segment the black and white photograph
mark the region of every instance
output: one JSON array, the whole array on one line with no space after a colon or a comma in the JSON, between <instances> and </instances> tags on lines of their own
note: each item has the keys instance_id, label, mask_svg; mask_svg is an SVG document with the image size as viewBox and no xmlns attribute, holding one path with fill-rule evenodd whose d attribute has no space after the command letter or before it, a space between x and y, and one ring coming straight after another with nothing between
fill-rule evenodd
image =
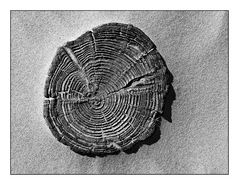
<instances>
[{"instance_id":1,"label":"black and white photograph","mask_svg":"<svg viewBox=\"0 0 239 185\"><path fill-rule=\"evenodd\" d=\"M10 175L229 175L229 10L10 10Z\"/></svg>"}]
</instances>

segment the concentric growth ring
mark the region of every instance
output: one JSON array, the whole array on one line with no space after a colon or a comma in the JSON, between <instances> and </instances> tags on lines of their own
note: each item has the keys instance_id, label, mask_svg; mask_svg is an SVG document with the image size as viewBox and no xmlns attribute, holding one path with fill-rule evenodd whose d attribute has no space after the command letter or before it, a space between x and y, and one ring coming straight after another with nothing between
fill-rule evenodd
<instances>
[{"instance_id":1,"label":"concentric growth ring","mask_svg":"<svg viewBox=\"0 0 239 185\"><path fill-rule=\"evenodd\" d=\"M62 47L59 48L50 68L45 86L44 116L53 135L61 142L69 146L74 151L81 154L108 154L128 149L138 141L146 139L154 131L156 113L162 112L163 102L163 98L167 90L167 76L165 73L167 68L152 41L139 29L131 25L115 23L105 24L87 32L74 41L68 42Z\"/></svg>"}]
</instances>

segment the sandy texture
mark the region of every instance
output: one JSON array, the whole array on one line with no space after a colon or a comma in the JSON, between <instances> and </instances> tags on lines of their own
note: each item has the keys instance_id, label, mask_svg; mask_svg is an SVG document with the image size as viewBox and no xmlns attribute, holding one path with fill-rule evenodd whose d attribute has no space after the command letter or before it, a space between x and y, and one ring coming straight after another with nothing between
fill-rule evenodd
<instances>
[{"instance_id":1,"label":"sandy texture","mask_svg":"<svg viewBox=\"0 0 239 185\"><path fill-rule=\"evenodd\" d=\"M73 11L11 11L11 174L18 174L224 174L228 173L228 33L228 12L218 11L145 11L141 12L137 11ZM107 22L115 22L130 23L142 29L153 41L164 58L174 78L173 86L177 96L172 107L172 124L163 119L161 126L161 139L155 144L142 146L137 153L131 155L123 153L113 156L90 158L86 156L77 155L55 139L50 132L43 118L43 89L48 69L58 47L62 45L67 41L73 40L91 28Z\"/></svg>"}]
</instances>

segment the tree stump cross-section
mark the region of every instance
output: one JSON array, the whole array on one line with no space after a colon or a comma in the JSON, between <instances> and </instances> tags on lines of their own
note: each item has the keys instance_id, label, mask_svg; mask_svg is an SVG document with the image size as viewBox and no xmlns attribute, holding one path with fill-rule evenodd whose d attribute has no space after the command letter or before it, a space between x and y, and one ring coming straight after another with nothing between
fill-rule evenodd
<instances>
[{"instance_id":1,"label":"tree stump cross-section","mask_svg":"<svg viewBox=\"0 0 239 185\"><path fill-rule=\"evenodd\" d=\"M128 24L112 23L108 23L95 28L91 31L88 31L74 41L67 42L65 45L59 48L49 70L47 79L45 83L44 96L44 117L53 135L62 143L68 146L74 151L81 154L92 154L96 155L105 154L112 154L119 151L124 151L130 148L136 143L145 139L151 135L154 130L156 122L156 114L162 112L164 98L168 87L167 82L168 78L166 74L167 67L153 42L140 29Z\"/></svg>"}]
</instances>

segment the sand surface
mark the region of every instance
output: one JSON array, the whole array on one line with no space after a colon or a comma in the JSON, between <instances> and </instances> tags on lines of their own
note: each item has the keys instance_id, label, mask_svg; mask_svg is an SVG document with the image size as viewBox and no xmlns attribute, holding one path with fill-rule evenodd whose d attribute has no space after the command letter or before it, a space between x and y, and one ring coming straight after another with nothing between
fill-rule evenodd
<instances>
[{"instance_id":1,"label":"sand surface","mask_svg":"<svg viewBox=\"0 0 239 185\"><path fill-rule=\"evenodd\" d=\"M11 11L11 174L18 174L224 174L228 173L228 12L220 11L133 11L39 11ZM47 127L43 118L43 90L48 69L58 47L68 41L73 40L91 28L109 22L130 23L142 29L152 40L165 60L169 69L174 77L173 85L177 97L172 106L172 123L163 119L161 125L161 139L155 144L142 146L137 153L129 154L122 153L118 155L92 158L78 155L70 150L54 138Z\"/></svg>"}]
</instances>

